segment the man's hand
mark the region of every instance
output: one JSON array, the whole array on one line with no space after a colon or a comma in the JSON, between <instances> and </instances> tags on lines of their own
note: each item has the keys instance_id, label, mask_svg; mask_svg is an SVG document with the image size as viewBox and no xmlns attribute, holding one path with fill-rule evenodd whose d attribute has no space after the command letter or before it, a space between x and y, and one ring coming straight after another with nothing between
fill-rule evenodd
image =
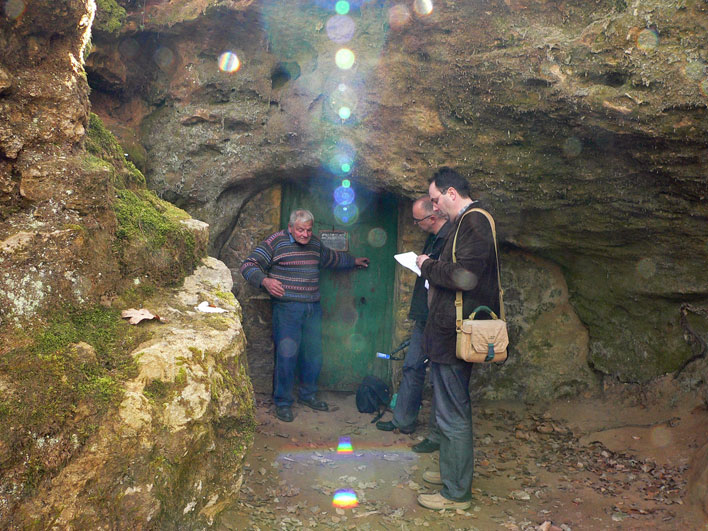
<instances>
[{"instance_id":1,"label":"man's hand","mask_svg":"<svg viewBox=\"0 0 708 531\"><path fill-rule=\"evenodd\" d=\"M270 278L264 278L261 284L270 294L276 297L282 297L285 293L284 287L280 281L276 279Z\"/></svg>"},{"instance_id":2,"label":"man's hand","mask_svg":"<svg viewBox=\"0 0 708 531\"><path fill-rule=\"evenodd\" d=\"M421 254L416 257L416 264L420 270L421 267L422 269L422 265L427 259L431 258L429 256L425 254Z\"/></svg>"},{"instance_id":3,"label":"man's hand","mask_svg":"<svg viewBox=\"0 0 708 531\"><path fill-rule=\"evenodd\" d=\"M367 257L358 257L356 258L355 259L355 264L357 268L368 268L369 260Z\"/></svg>"}]
</instances>

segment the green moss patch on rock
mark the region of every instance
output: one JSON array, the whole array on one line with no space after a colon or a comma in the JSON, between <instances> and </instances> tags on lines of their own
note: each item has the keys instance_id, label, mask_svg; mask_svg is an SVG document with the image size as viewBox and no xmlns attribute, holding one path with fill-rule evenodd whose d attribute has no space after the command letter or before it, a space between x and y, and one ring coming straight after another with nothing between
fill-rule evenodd
<instances>
[{"instance_id":1,"label":"green moss patch on rock","mask_svg":"<svg viewBox=\"0 0 708 531\"><path fill-rule=\"evenodd\" d=\"M96 0L96 13L93 28L99 32L112 33L118 33L123 26L125 22L127 14L124 8L117 4L115 0Z\"/></svg>"},{"instance_id":2,"label":"green moss patch on rock","mask_svg":"<svg viewBox=\"0 0 708 531\"><path fill-rule=\"evenodd\" d=\"M105 126L96 114L91 113L89 119L89 126L85 146L89 154L87 158L87 164L98 164L90 155L103 160L114 168L113 184L118 188L144 188L146 184L145 177L130 160L126 160L126 152L111 132Z\"/></svg>"},{"instance_id":3,"label":"green moss patch on rock","mask_svg":"<svg viewBox=\"0 0 708 531\"><path fill-rule=\"evenodd\" d=\"M126 277L146 277L159 284L181 280L184 276L192 271L198 259L194 234L179 221L190 219L188 214L167 202L160 199L150 190L117 190L114 206L117 220L116 246L122 271Z\"/></svg>"}]
</instances>

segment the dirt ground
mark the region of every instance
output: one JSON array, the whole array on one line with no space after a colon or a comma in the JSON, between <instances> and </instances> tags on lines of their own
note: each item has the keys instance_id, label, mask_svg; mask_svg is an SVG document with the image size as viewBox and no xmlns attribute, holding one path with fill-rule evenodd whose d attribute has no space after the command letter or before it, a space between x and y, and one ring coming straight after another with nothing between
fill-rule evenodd
<instances>
[{"instance_id":1,"label":"dirt ground","mask_svg":"<svg viewBox=\"0 0 708 531\"><path fill-rule=\"evenodd\" d=\"M436 491L422 480L423 471L437 467L438 454L415 454L409 447L425 437L425 427L411 435L378 431L371 422L373 415L358 413L353 393L327 393L321 395L335 411L319 413L295 404L292 424L276 420L269 395L257 394L257 434L247 460L241 500L223 512L216 526L218 530L323 529L405 530L409 529L610 530L683 530L708 529L708 523L686 502L686 473L691 457L708 439L708 413L703 402L682 400L674 407L633 403L619 396L561 401L542 407L506 402L482 402L473 407L475 438L475 474L472 506L466 511L431 511L416 504L417 494ZM339 489L351 489L359 504L353 508L334 507L333 500ZM352 453L337 452L342 440L351 442ZM420 419L427 419L430 404L425 400Z\"/></svg>"}]
</instances>

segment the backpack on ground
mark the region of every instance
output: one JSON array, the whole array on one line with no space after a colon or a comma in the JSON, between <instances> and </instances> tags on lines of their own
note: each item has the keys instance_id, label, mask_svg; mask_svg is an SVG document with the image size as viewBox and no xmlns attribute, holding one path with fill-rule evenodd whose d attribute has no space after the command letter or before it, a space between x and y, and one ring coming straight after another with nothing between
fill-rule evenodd
<instances>
[{"instance_id":1,"label":"backpack on ground","mask_svg":"<svg viewBox=\"0 0 708 531\"><path fill-rule=\"evenodd\" d=\"M377 377L370 375L366 375L356 392L356 403L358 411L362 413L379 413L378 418L382 416L386 409L390 401L390 390L387 384Z\"/></svg>"}]
</instances>

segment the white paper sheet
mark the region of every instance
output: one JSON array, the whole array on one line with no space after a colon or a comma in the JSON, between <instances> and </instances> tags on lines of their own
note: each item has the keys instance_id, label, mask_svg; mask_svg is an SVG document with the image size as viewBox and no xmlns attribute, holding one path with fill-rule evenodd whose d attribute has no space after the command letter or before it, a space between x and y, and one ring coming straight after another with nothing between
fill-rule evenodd
<instances>
[{"instance_id":1,"label":"white paper sheet","mask_svg":"<svg viewBox=\"0 0 708 531\"><path fill-rule=\"evenodd\" d=\"M418 255L414 252L408 252L395 255L394 254L394 258L403 266L413 271L416 275L421 276L421 271L416 264L416 259Z\"/></svg>"}]
</instances>

